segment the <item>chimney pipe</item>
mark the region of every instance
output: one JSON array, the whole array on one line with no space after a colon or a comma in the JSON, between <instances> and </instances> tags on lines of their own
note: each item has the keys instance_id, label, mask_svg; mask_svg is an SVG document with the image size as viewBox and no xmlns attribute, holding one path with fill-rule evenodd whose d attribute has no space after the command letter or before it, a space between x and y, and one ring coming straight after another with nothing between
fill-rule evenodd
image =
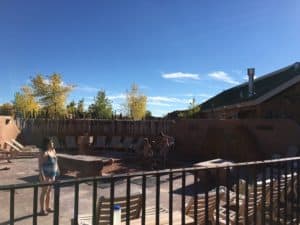
<instances>
[{"instance_id":1,"label":"chimney pipe","mask_svg":"<svg viewBox=\"0 0 300 225\"><path fill-rule=\"evenodd\" d=\"M249 68L247 69L248 79L248 91L249 97L254 95L254 82L255 68Z\"/></svg>"}]
</instances>

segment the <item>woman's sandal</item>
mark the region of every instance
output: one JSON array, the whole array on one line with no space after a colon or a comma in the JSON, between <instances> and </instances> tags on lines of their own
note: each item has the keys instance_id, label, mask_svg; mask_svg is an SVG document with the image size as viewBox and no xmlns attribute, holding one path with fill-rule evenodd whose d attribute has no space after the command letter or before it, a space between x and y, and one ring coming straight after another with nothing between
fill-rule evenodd
<instances>
[{"instance_id":1,"label":"woman's sandal","mask_svg":"<svg viewBox=\"0 0 300 225\"><path fill-rule=\"evenodd\" d=\"M51 208L49 208L48 207L47 212L52 213L55 211Z\"/></svg>"},{"instance_id":2,"label":"woman's sandal","mask_svg":"<svg viewBox=\"0 0 300 225\"><path fill-rule=\"evenodd\" d=\"M48 214L46 211L42 210L41 210L39 214L41 216L47 216Z\"/></svg>"}]
</instances>

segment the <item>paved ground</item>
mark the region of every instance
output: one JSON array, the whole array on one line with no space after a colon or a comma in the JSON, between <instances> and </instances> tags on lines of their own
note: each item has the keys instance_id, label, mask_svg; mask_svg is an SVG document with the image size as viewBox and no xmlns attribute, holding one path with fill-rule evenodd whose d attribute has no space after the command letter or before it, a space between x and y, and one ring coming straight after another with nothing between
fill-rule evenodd
<instances>
[{"instance_id":1,"label":"paved ground","mask_svg":"<svg viewBox=\"0 0 300 225\"><path fill-rule=\"evenodd\" d=\"M0 185L36 182L38 173L38 164L37 159L16 159L10 164L0 160ZM32 224L33 189L16 190L15 201L15 224L26 225ZM68 186L61 189L60 204L60 224L66 224L71 225L70 221L73 216L74 198L74 186ZM84 183L80 185L79 201L79 214L91 214L92 210L92 185L88 183ZM9 192L0 191L0 225L9 224ZM168 209L169 186L168 177L161 177L160 196L161 196L160 207ZM174 210L180 210L181 200L181 178L179 174L175 174L176 179L174 181L173 187ZM149 177L147 180L147 191L146 201L147 207L155 207L155 197L156 193L155 188L155 178ZM109 196L110 191L108 183L98 183L98 196ZM126 181L121 180L116 183L115 191L115 195L124 195L126 188ZM188 175L186 179L187 190L186 188L187 195L186 202L191 198L193 177ZM132 180L131 189L132 193L140 191L141 192L142 187L140 178ZM39 216L38 219L38 224L43 225L53 224L52 214L45 217ZM6 167L9 167L9 170L1 170ZM69 179L70 177L64 177L60 179Z\"/></svg>"}]
</instances>

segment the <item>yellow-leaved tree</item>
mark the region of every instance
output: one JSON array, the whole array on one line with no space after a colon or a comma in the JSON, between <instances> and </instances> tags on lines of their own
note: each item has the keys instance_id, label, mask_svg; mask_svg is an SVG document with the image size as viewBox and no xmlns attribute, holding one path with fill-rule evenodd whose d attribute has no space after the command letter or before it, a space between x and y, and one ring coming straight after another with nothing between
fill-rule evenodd
<instances>
[{"instance_id":1,"label":"yellow-leaved tree","mask_svg":"<svg viewBox=\"0 0 300 225\"><path fill-rule=\"evenodd\" d=\"M39 109L39 105L34 96L32 88L31 88L28 86L23 86L21 89L21 91L16 93L15 96L14 102L14 106L16 113L20 115L25 118L33 117L38 113Z\"/></svg>"},{"instance_id":2,"label":"yellow-leaved tree","mask_svg":"<svg viewBox=\"0 0 300 225\"><path fill-rule=\"evenodd\" d=\"M147 96L144 95L139 89L138 85L134 83L131 86L131 87L130 91L127 91L126 96L125 108L128 116L133 119L135 120L139 120L144 119L146 114Z\"/></svg>"},{"instance_id":3,"label":"yellow-leaved tree","mask_svg":"<svg viewBox=\"0 0 300 225\"><path fill-rule=\"evenodd\" d=\"M35 77L31 79L31 88L32 86L34 96L37 98L42 108L43 113L49 118L57 118L66 115L66 101L67 97L70 92L74 87L73 85L66 85L62 80L60 74L55 73L46 77L40 74Z\"/></svg>"}]
</instances>

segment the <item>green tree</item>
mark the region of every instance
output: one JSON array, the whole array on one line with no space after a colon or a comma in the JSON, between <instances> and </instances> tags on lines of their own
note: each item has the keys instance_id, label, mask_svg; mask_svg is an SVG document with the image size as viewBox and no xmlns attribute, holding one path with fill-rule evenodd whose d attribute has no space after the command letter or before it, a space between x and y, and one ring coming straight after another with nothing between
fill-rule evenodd
<instances>
[{"instance_id":1,"label":"green tree","mask_svg":"<svg viewBox=\"0 0 300 225\"><path fill-rule=\"evenodd\" d=\"M85 116L84 103L84 99L83 99L79 100L79 101L77 105L77 109L76 111L77 117L82 118L86 117Z\"/></svg>"},{"instance_id":2,"label":"green tree","mask_svg":"<svg viewBox=\"0 0 300 225\"><path fill-rule=\"evenodd\" d=\"M90 105L88 111L92 118L103 119L109 119L112 117L112 113L113 114L111 101L106 97L106 94L104 90L102 90L98 92L97 95L94 100L94 103Z\"/></svg>"},{"instance_id":3,"label":"green tree","mask_svg":"<svg viewBox=\"0 0 300 225\"><path fill-rule=\"evenodd\" d=\"M196 104L196 100L197 99L193 98L191 104L190 102L189 108L187 112L187 117L190 118L194 118L197 114L198 113L200 112L200 106Z\"/></svg>"},{"instance_id":4,"label":"green tree","mask_svg":"<svg viewBox=\"0 0 300 225\"><path fill-rule=\"evenodd\" d=\"M74 100L72 101L66 106L68 115L68 117L74 118L76 116L77 110L76 104Z\"/></svg>"},{"instance_id":5,"label":"green tree","mask_svg":"<svg viewBox=\"0 0 300 225\"><path fill-rule=\"evenodd\" d=\"M23 86L20 92L16 92L14 102L14 107L17 114L23 116L21 117L27 118L36 116L39 110L39 105L36 100L33 94L33 90L28 86Z\"/></svg>"},{"instance_id":6,"label":"green tree","mask_svg":"<svg viewBox=\"0 0 300 225\"><path fill-rule=\"evenodd\" d=\"M9 103L3 103L5 104L0 105L0 115L4 115L13 116L14 114L14 108L13 104Z\"/></svg>"},{"instance_id":7,"label":"green tree","mask_svg":"<svg viewBox=\"0 0 300 225\"><path fill-rule=\"evenodd\" d=\"M152 112L148 110L146 110L145 117L147 119L151 119L152 115Z\"/></svg>"},{"instance_id":8,"label":"green tree","mask_svg":"<svg viewBox=\"0 0 300 225\"><path fill-rule=\"evenodd\" d=\"M51 75L46 77L40 74L35 77L31 79L31 88L32 86L34 96L36 96L45 114L50 118L55 118L66 115L66 99L70 91L75 87L72 85L67 85L63 82L60 74L55 73Z\"/></svg>"},{"instance_id":9,"label":"green tree","mask_svg":"<svg viewBox=\"0 0 300 225\"><path fill-rule=\"evenodd\" d=\"M140 120L144 118L145 118L146 112L147 97L143 94L141 92L137 84L132 84L130 91L127 91L126 96L125 109L129 117L130 117L135 120Z\"/></svg>"}]
</instances>

